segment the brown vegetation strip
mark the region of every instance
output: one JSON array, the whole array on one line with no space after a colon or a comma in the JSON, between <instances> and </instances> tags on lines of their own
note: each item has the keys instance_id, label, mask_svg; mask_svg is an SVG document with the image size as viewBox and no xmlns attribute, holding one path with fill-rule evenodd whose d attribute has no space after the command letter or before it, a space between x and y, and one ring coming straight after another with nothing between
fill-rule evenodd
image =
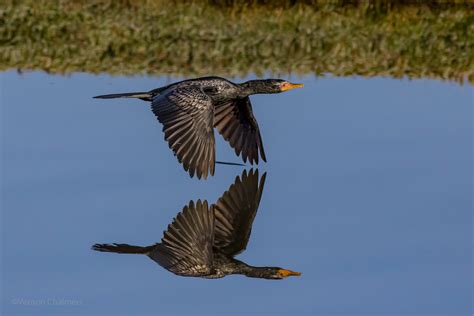
<instances>
[{"instance_id":1,"label":"brown vegetation strip","mask_svg":"<svg viewBox=\"0 0 474 316\"><path fill-rule=\"evenodd\" d=\"M419 78L423 77L474 82L474 13L473 7L461 1L441 1L425 5L411 1L409 5L377 1L370 4L351 5L343 1L329 5L313 1L279 1L270 5L257 1L243 2L216 0L204 3L193 1L148 1L109 1L103 0L77 1L18 0L0 4L0 69L43 70L54 73L88 72L95 73L198 76L203 75L244 76L250 73L297 74L331 74L337 76L382 76Z\"/></svg>"}]
</instances>

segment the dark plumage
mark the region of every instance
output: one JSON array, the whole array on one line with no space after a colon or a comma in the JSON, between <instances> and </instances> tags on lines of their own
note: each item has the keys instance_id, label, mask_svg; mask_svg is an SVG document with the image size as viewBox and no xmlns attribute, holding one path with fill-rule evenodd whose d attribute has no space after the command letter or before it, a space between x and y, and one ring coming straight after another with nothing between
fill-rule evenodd
<instances>
[{"instance_id":1,"label":"dark plumage","mask_svg":"<svg viewBox=\"0 0 474 316\"><path fill-rule=\"evenodd\" d=\"M189 276L207 278L220 278L230 274L242 274L249 277L272 279L280 279L290 276L299 276L300 273L276 267L253 267L233 257L245 250L251 233L252 224L258 209L263 190L266 174L262 176L259 183L258 171L252 172L243 171L242 178L237 177L234 183L215 204L209 207L207 201L190 202L176 217L164 233L161 243L146 247L134 246L126 244L96 244L91 248L96 251L135 254L145 254L164 268L180 276Z\"/></svg>"},{"instance_id":2,"label":"dark plumage","mask_svg":"<svg viewBox=\"0 0 474 316\"><path fill-rule=\"evenodd\" d=\"M300 84L294 84L279 79L253 80L238 84L219 77L205 77L178 82L146 92L124 93L95 96L102 99L119 98L137 98L152 102L152 110L162 124L165 137L174 153L192 177L196 174L198 178L207 178L208 174L214 175L215 165L215 150L214 127L228 141L238 155L242 155L243 161L258 164L259 156L266 162L262 139L257 122L253 114L249 96L255 94L277 93L304 86Z\"/></svg>"}]
</instances>

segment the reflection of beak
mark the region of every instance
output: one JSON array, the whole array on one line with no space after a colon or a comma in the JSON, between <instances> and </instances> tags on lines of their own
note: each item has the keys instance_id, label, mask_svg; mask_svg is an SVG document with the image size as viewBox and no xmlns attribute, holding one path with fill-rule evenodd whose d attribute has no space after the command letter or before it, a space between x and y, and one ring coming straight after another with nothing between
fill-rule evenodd
<instances>
[{"instance_id":1,"label":"reflection of beak","mask_svg":"<svg viewBox=\"0 0 474 316\"><path fill-rule=\"evenodd\" d=\"M295 84L287 82L285 82L280 85L281 92L282 91L287 91L296 88L301 88L305 85L303 84Z\"/></svg>"},{"instance_id":2,"label":"reflection of beak","mask_svg":"<svg viewBox=\"0 0 474 316\"><path fill-rule=\"evenodd\" d=\"M302 274L299 272L297 272L289 270L284 269L280 269L279 271L278 269L278 274L282 277L295 276L299 276Z\"/></svg>"}]
</instances>

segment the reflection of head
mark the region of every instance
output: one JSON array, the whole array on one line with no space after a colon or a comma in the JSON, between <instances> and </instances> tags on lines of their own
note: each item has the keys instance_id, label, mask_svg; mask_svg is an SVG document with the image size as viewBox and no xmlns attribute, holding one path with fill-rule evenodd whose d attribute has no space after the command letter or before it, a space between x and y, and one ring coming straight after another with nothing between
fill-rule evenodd
<instances>
[{"instance_id":1,"label":"reflection of head","mask_svg":"<svg viewBox=\"0 0 474 316\"><path fill-rule=\"evenodd\" d=\"M299 276L302 274L299 272L297 272L280 268L278 267L263 267L261 268L255 268L254 275L252 275L252 277L256 277L268 279L273 279L277 280L286 278L290 276Z\"/></svg>"}]
</instances>

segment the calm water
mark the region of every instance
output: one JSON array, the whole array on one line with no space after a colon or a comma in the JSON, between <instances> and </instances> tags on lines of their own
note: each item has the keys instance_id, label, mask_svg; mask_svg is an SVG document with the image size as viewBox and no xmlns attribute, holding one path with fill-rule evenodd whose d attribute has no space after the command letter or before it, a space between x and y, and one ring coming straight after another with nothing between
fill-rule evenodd
<instances>
[{"instance_id":1,"label":"calm water","mask_svg":"<svg viewBox=\"0 0 474 316\"><path fill-rule=\"evenodd\" d=\"M65 77L34 73L20 75L15 72L2 73L2 222L3 314L60 315L77 314L92 315L117 314L210 315L288 315L318 313L375 314L469 314L472 307L472 87L439 81L348 78L340 79L291 78L305 83L305 88L282 94L252 97L254 112L259 122L269 163L260 165L259 171L268 173L265 189L247 251L237 258L254 265L279 266L303 272L302 277L271 281L232 276L217 280L176 277L145 257L92 252L89 247L96 242L124 242L146 246L159 240L165 227L189 200L204 199L214 202L241 173L242 167L217 166L215 177L207 181L192 180L177 162L163 139L161 128L146 103L136 100L92 100L96 94L147 90L169 82L166 78L96 76L81 74ZM241 161L219 135L217 143L217 160Z\"/></svg>"}]
</instances>

